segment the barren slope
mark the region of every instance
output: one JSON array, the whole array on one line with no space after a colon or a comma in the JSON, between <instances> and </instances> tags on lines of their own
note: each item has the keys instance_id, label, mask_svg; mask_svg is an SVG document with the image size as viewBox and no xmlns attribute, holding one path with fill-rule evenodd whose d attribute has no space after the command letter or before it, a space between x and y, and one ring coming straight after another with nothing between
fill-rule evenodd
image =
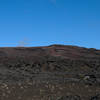
<instances>
[{"instance_id":1,"label":"barren slope","mask_svg":"<svg viewBox=\"0 0 100 100\"><path fill-rule=\"evenodd\" d=\"M38 47L10 47L0 48L0 94L1 98L0 100L100 100L100 71L100 50L93 49L93 48L89 49L81 47L74 46L56 45L50 45L52 46ZM11 92L6 92L9 90ZM93 98L97 98L98 99L93 99ZM5 89L7 88L8 90Z\"/></svg>"}]
</instances>

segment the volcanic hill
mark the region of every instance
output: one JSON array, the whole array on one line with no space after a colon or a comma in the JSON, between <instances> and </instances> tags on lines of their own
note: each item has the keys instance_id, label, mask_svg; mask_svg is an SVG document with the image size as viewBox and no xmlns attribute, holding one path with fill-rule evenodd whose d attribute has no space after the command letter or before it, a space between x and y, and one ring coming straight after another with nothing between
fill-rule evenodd
<instances>
[{"instance_id":1,"label":"volcanic hill","mask_svg":"<svg viewBox=\"0 0 100 100\"><path fill-rule=\"evenodd\" d=\"M51 46L35 47L1 47L0 50L0 100L100 100L100 50L97 50L93 48L87 48L75 46L65 45L49 45Z\"/></svg>"}]
</instances>

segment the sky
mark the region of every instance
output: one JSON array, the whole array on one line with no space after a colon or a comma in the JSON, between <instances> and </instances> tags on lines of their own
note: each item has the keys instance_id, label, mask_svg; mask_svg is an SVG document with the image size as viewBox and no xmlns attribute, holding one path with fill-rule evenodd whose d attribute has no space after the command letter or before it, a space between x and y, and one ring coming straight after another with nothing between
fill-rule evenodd
<instances>
[{"instance_id":1,"label":"sky","mask_svg":"<svg viewBox=\"0 0 100 100\"><path fill-rule=\"evenodd\" d=\"M75 45L83 47L100 49L100 0L0 0L0 47L10 47L22 45L27 46L45 46L53 44L54 44Z\"/></svg>"}]
</instances>

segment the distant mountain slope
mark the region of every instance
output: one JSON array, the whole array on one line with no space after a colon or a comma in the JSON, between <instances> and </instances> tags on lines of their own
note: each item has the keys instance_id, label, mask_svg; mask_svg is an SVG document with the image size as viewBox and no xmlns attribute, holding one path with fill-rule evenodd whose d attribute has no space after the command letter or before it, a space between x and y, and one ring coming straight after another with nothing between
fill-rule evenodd
<instances>
[{"instance_id":1,"label":"distant mountain slope","mask_svg":"<svg viewBox=\"0 0 100 100\"><path fill-rule=\"evenodd\" d=\"M100 69L100 50L92 49L94 48L89 49L81 47L74 46L58 45L49 45L51 46L41 47L10 47L0 48L0 66L5 66L5 67L10 69L10 68L14 69L17 68L21 69L22 67L27 69L28 70L30 69L31 72L35 73L37 69L38 72L51 71L49 72L53 71L68 72L72 71L77 72L83 72L81 73L88 72L94 72L99 73ZM26 67L29 66L31 67Z\"/></svg>"},{"instance_id":2,"label":"distant mountain slope","mask_svg":"<svg viewBox=\"0 0 100 100\"><path fill-rule=\"evenodd\" d=\"M0 96L1 100L52 100L100 100L100 50L98 50L91 48L91 49L80 47L75 46L57 45L49 45L51 46L37 47L10 47L0 48Z\"/></svg>"},{"instance_id":3,"label":"distant mountain slope","mask_svg":"<svg viewBox=\"0 0 100 100\"><path fill-rule=\"evenodd\" d=\"M8 72L12 70L16 73L17 73L19 69L20 74L23 70L25 75L25 73L26 73L33 74L31 73L49 72L59 72L76 73L94 73L99 74L100 72L100 50L92 49L94 48L89 49L81 47L74 46L58 45L49 45L51 46L39 47L10 47L0 48L0 68L5 68Z\"/></svg>"}]
</instances>

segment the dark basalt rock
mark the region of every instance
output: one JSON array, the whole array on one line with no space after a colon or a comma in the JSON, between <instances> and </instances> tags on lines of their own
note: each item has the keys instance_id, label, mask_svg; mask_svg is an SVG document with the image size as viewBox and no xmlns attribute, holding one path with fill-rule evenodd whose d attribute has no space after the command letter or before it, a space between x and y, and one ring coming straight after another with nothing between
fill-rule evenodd
<instances>
[{"instance_id":1,"label":"dark basalt rock","mask_svg":"<svg viewBox=\"0 0 100 100\"><path fill-rule=\"evenodd\" d=\"M74 95L75 96L70 95L68 96L63 96L57 100L81 100L80 96Z\"/></svg>"},{"instance_id":2,"label":"dark basalt rock","mask_svg":"<svg viewBox=\"0 0 100 100\"><path fill-rule=\"evenodd\" d=\"M92 99L89 100L100 100L100 94L97 95L90 98Z\"/></svg>"},{"instance_id":3,"label":"dark basalt rock","mask_svg":"<svg viewBox=\"0 0 100 100\"><path fill-rule=\"evenodd\" d=\"M91 74L89 75L85 75L84 77L84 81L90 85L95 84L97 82L96 77L95 75Z\"/></svg>"}]
</instances>

